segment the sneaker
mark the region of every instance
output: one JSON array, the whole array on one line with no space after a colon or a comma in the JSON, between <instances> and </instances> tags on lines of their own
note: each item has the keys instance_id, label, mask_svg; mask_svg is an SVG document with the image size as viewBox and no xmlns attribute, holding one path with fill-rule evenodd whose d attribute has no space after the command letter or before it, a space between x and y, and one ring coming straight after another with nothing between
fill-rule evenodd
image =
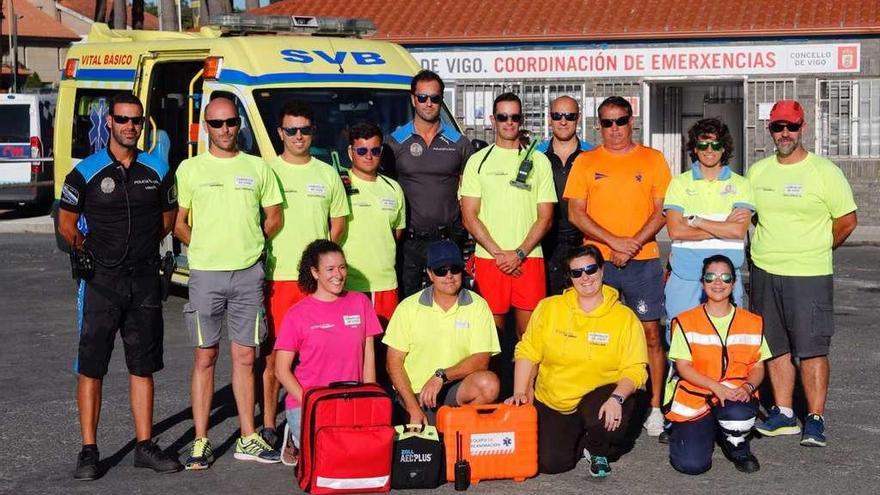
<instances>
[{"instance_id":1,"label":"sneaker","mask_svg":"<svg viewBox=\"0 0 880 495\"><path fill-rule=\"evenodd\" d=\"M824 419L821 415L815 414L809 414L805 419L803 433L800 443L802 446L815 447L826 447L826 438L824 432L825 428Z\"/></svg>"},{"instance_id":2,"label":"sneaker","mask_svg":"<svg viewBox=\"0 0 880 495\"><path fill-rule=\"evenodd\" d=\"M657 441L661 444L668 445L670 442L670 434L668 431L664 430L659 436Z\"/></svg>"},{"instance_id":3,"label":"sneaker","mask_svg":"<svg viewBox=\"0 0 880 495\"><path fill-rule=\"evenodd\" d=\"M272 448L274 449L278 443L279 438L275 428L265 427L261 430L260 435L265 442Z\"/></svg>"},{"instance_id":4,"label":"sneaker","mask_svg":"<svg viewBox=\"0 0 880 495\"><path fill-rule=\"evenodd\" d=\"M210 442L208 438L196 438L192 446L191 452L185 463L185 470L199 470L208 469L214 461L214 453Z\"/></svg>"},{"instance_id":5,"label":"sneaker","mask_svg":"<svg viewBox=\"0 0 880 495\"><path fill-rule=\"evenodd\" d=\"M98 468L99 460L99 453L97 447L83 447L77 457L77 462L74 477L76 480L89 481L97 479L99 472Z\"/></svg>"},{"instance_id":6,"label":"sneaker","mask_svg":"<svg viewBox=\"0 0 880 495\"><path fill-rule=\"evenodd\" d=\"M298 463L299 452L289 432L289 427L285 426L283 443L281 449L281 461L284 465L295 467Z\"/></svg>"},{"instance_id":7,"label":"sneaker","mask_svg":"<svg viewBox=\"0 0 880 495\"><path fill-rule=\"evenodd\" d=\"M239 460L245 460L254 461L262 463L280 463L280 453L268 445L259 434L254 433L246 437L239 437L236 443L234 457Z\"/></svg>"},{"instance_id":8,"label":"sneaker","mask_svg":"<svg viewBox=\"0 0 880 495\"><path fill-rule=\"evenodd\" d=\"M660 436L663 431L664 419L663 415L659 408L652 408L651 412L645 422L643 426L649 436L656 437Z\"/></svg>"},{"instance_id":9,"label":"sneaker","mask_svg":"<svg viewBox=\"0 0 880 495\"><path fill-rule=\"evenodd\" d=\"M752 473L756 472L760 470L760 465L757 459L753 454L746 455L748 456L733 459L734 466L740 471L746 473Z\"/></svg>"},{"instance_id":10,"label":"sneaker","mask_svg":"<svg viewBox=\"0 0 880 495\"><path fill-rule=\"evenodd\" d=\"M784 435L794 435L800 433L800 429L795 418L786 416L779 411L778 407L774 406L770 410L769 416L763 421L756 424L755 428L761 435L770 437Z\"/></svg>"},{"instance_id":11,"label":"sneaker","mask_svg":"<svg viewBox=\"0 0 880 495\"><path fill-rule=\"evenodd\" d=\"M149 468L158 473L172 473L180 471L182 466L177 459L168 455L160 449L156 443L151 440L146 442L139 442L135 448L134 467L143 468Z\"/></svg>"},{"instance_id":12,"label":"sneaker","mask_svg":"<svg viewBox=\"0 0 880 495\"><path fill-rule=\"evenodd\" d=\"M605 478L611 474L611 467L606 457L602 456L590 456L590 475L595 478Z\"/></svg>"}]
</instances>

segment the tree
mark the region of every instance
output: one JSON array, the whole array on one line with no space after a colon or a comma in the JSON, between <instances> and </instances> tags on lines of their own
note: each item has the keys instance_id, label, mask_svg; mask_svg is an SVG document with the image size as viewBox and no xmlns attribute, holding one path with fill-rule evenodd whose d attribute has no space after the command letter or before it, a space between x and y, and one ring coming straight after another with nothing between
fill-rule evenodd
<instances>
[{"instance_id":1,"label":"tree","mask_svg":"<svg viewBox=\"0 0 880 495\"><path fill-rule=\"evenodd\" d=\"M144 0L132 0L131 11L131 19L132 29L143 29L144 25Z\"/></svg>"},{"instance_id":2,"label":"tree","mask_svg":"<svg viewBox=\"0 0 880 495\"><path fill-rule=\"evenodd\" d=\"M107 16L107 5L106 0L96 0L94 13L93 18L94 22L101 22L105 23L108 21Z\"/></svg>"},{"instance_id":3,"label":"tree","mask_svg":"<svg viewBox=\"0 0 880 495\"><path fill-rule=\"evenodd\" d=\"M125 29L127 22L127 9L126 0L113 0L113 15L112 19L113 23L113 28L118 29Z\"/></svg>"},{"instance_id":4,"label":"tree","mask_svg":"<svg viewBox=\"0 0 880 495\"><path fill-rule=\"evenodd\" d=\"M159 0L161 3L161 25L164 31L176 31L179 29L177 23L178 20L177 15L177 8L174 0Z\"/></svg>"}]
</instances>

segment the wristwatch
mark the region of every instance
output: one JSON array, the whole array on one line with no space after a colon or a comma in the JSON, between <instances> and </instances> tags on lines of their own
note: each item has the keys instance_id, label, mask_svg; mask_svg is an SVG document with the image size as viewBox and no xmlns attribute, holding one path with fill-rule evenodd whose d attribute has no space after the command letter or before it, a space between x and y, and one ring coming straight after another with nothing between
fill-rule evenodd
<instances>
[{"instance_id":1,"label":"wristwatch","mask_svg":"<svg viewBox=\"0 0 880 495\"><path fill-rule=\"evenodd\" d=\"M623 405L625 398L621 395L614 393L612 393L610 397L617 401L620 405Z\"/></svg>"},{"instance_id":2,"label":"wristwatch","mask_svg":"<svg viewBox=\"0 0 880 495\"><path fill-rule=\"evenodd\" d=\"M440 378L443 383L445 384L448 380L448 378L446 374L445 369L441 368L440 368L435 371L434 376Z\"/></svg>"},{"instance_id":3,"label":"wristwatch","mask_svg":"<svg viewBox=\"0 0 880 495\"><path fill-rule=\"evenodd\" d=\"M527 253L520 248L516 248L515 252L520 261L522 261L526 259L527 255Z\"/></svg>"},{"instance_id":4,"label":"wristwatch","mask_svg":"<svg viewBox=\"0 0 880 495\"><path fill-rule=\"evenodd\" d=\"M696 215L689 215L686 217L688 226L692 227L696 227L696 225L700 217Z\"/></svg>"}]
</instances>

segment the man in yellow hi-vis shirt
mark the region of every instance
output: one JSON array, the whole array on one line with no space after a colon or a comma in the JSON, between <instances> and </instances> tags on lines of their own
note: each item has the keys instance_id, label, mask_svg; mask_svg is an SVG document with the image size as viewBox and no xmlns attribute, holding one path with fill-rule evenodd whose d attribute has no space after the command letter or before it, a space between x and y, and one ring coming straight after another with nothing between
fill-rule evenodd
<instances>
[{"instance_id":1,"label":"man in yellow hi-vis shirt","mask_svg":"<svg viewBox=\"0 0 880 495\"><path fill-rule=\"evenodd\" d=\"M755 426L765 436L798 434L800 430L793 413L792 402L796 368L791 358L797 357L808 408L800 445L822 447L826 445L824 414L829 378L828 356L833 329L833 296L832 251L843 243L857 225L856 208L851 189L841 170L831 161L807 151L802 144L805 116L802 106L794 100L781 100L771 109L769 130L777 148L777 153L754 164L747 173L753 189L757 214L757 226L752 244L751 307L763 317L765 335L774 357L767 363L775 404L766 420Z\"/></svg>"}]
</instances>

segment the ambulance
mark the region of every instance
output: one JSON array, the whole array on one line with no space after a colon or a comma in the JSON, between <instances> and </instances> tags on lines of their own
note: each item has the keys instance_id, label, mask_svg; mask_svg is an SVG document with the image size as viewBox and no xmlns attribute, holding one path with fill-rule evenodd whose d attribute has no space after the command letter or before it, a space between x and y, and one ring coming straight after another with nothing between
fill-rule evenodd
<instances>
[{"instance_id":1,"label":"ambulance","mask_svg":"<svg viewBox=\"0 0 880 495\"><path fill-rule=\"evenodd\" d=\"M164 158L174 171L181 161L207 150L208 138L201 123L205 106L215 92L231 93L237 99L242 122L238 143L241 151L270 160L283 150L277 131L277 113L285 101L294 98L308 102L315 110L317 131L311 154L331 164L335 156L343 167L348 165L346 129L356 121L374 120L387 134L413 118L409 93L411 77L421 68L405 49L392 43L362 39L376 30L370 20L305 16L262 16L235 14L212 18L212 25L197 32L110 30L105 24L95 23L85 39L70 46L59 87L55 136L55 192L56 204L66 174L81 160L106 146L109 135L104 123L110 99L118 93L133 92L145 105L146 122L139 147ZM182 273L186 273L185 251L178 245L173 247ZM457 127L445 106L440 119Z\"/></svg>"}]
</instances>

